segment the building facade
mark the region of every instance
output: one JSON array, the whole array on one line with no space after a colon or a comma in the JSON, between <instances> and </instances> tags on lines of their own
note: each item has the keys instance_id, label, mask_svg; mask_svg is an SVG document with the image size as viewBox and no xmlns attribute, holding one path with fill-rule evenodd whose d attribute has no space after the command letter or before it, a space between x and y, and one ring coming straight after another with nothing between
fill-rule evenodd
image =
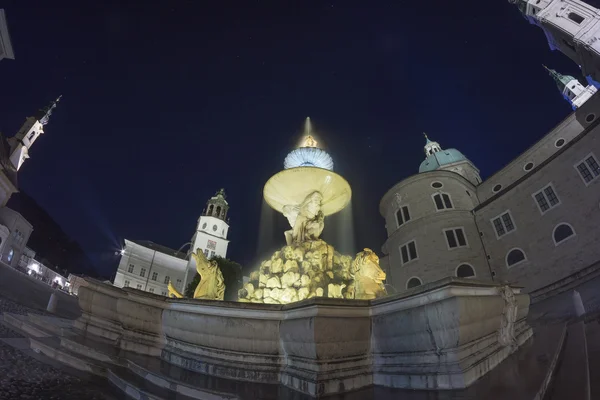
<instances>
[{"instance_id":1,"label":"building facade","mask_svg":"<svg viewBox=\"0 0 600 400\"><path fill-rule=\"evenodd\" d=\"M14 59L14 54L7 25L5 13L3 9L0 9L0 60L5 59Z\"/></svg>"},{"instance_id":2,"label":"building facade","mask_svg":"<svg viewBox=\"0 0 600 400\"><path fill-rule=\"evenodd\" d=\"M14 268L18 266L25 249L33 228L31 224L19 213L7 207L0 207L0 236L8 235L0 245L0 261Z\"/></svg>"},{"instance_id":3,"label":"building facade","mask_svg":"<svg viewBox=\"0 0 600 400\"><path fill-rule=\"evenodd\" d=\"M383 247L384 256L381 261L388 274L388 282L398 291L451 276L514 282L524 286L527 292L546 290L579 271L600 267L600 149L600 95L595 95L579 107L555 128L504 168L479 184L474 168L462 153L443 150L439 144L428 140L425 146L426 160L421 164L420 173L398 183L385 194L380 204L380 213L385 218L388 237ZM457 169L461 165L469 167Z\"/></svg>"},{"instance_id":4,"label":"building facade","mask_svg":"<svg viewBox=\"0 0 600 400\"><path fill-rule=\"evenodd\" d=\"M125 240L125 245L121 252L121 258L114 281L114 285L120 287L130 287L165 296L168 294L168 284L170 280L178 291L183 292L196 273L196 267L193 259L190 255L147 241L141 241ZM220 189L216 194L209 199L197 222L196 230L190 242L190 252L200 250L210 259L216 256L226 258L229 241L227 238L229 227L228 211L229 207L224 189Z\"/></svg>"},{"instance_id":5,"label":"building facade","mask_svg":"<svg viewBox=\"0 0 600 400\"><path fill-rule=\"evenodd\" d=\"M165 247L148 241L141 241L125 240L125 245L121 253L122 255L114 281L114 285L118 287L130 287L165 296L168 294L168 284L171 280L174 286L181 292L184 288L183 283L187 267L186 254Z\"/></svg>"}]
</instances>

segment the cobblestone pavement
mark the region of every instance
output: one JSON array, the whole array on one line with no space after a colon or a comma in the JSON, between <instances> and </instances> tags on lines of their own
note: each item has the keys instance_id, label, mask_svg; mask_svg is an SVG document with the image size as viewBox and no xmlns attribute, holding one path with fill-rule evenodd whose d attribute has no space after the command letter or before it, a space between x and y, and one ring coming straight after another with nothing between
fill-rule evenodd
<instances>
[{"instance_id":1,"label":"cobblestone pavement","mask_svg":"<svg viewBox=\"0 0 600 400\"><path fill-rule=\"evenodd\" d=\"M28 399L43 400L47 399L60 400L89 400L114 399L114 396L102 394L108 391L108 382L105 388L67 374L60 370L47 365L26 355L6 344L0 341L0 399L13 400ZM0 312L18 313L24 315L28 313L46 314L43 312L31 309L0 296ZM0 337L7 338L23 337L0 324Z\"/></svg>"}]
</instances>

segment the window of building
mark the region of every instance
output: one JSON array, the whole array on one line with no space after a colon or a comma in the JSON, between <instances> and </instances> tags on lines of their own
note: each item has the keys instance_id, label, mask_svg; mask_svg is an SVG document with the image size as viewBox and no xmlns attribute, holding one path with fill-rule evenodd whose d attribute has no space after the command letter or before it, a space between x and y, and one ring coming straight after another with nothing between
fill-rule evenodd
<instances>
[{"instance_id":1,"label":"window of building","mask_svg":"<svg viewBox=\"0 0 600 400\"><path fill-rule=\"evenodd\" d=\"M146 271L146 269L145 268L141 268L140 275L141 277L145 277Z\"/></svg>"},{"instance_id":2,"label":"window of building","mask_svg":"<svg viewBox=\"0 0 600 400\"><path fill-rule=\"evenodd\" d=\"M149 291L150 293L154 293L154 288L150 288Z\"/></svg>"},{"instance_id":3,"label":"window of building","mask_svg":"<svg viewBox=\"0 0 600 400\"><path fill-rule=\"evenodd\" d=\"M437 181L433 182L432 181L431 186L434 188L439 189L443 187L443 184L441 182Z\"/></svg>"},{"instance_id":4,"label":"window of building","mask_svg":"<svg viewBox=\"0 0 600 400\"><path fill-rule=\"evenodd\" d=\"M594 121L596 117L595 114L591 113L587 115L585 119L586 122L590 123Z\"/></svg>"},{"instance_id":5,"label":"window of building","mask_svg":"<svg viewBox=\"0 0 600 400\"><path fill-rule=\"evenodd\" d=\"M580 24L584 21L584 17L576 13L572 12L571 12L568 14L568 18L578 24Z\"/></svg>"},{"instance_id":6,"label":"window of building","mask_svg":"<svg viewBox=\"0 0 600 400\"><path fill-rule=\"evenodd\" d=\"M177 279L177 286L180 287L182 283L182 280L181 279Z\"/></svg>"},{"instance_id":7,"label":"window of building","mask_svg":"<svg viewBox=\"0 0 600 400\"><path fill-rule=\"evenodd\" d=\"M474 269L471 265L467 264L462 264L457 267L456 272L456 276L460 278L464 278L475 277L475 273Z\"/></svg>"},{"instance_id":8,"label":"window of building","mask_svg":"<svg viewBox=\"0 0 600 400\"><path fill-rule=\"evenodd\" d=\"M167 292L165 291L161 291L161 295L163 296L167 296Z\"/></svg>"},{"instance_id":9,"label":"window of building","mask_svg":"<svg viewBox=\"0 0 600 400\"><path fill-rule=\"evenodd\" d=\"M422 281L417 277L412 277L407 281L406 288L409 289L422 285Z\"/></svg>"},{"instance_id":10,"label":"window of building","mask_svg":"<svg viewBox=\"0 0 600 400\"><path fill-rule=\"evenodd\" d=\"M533 197L542 215L544 214L552 208L559 205L560 201L552 184L549 184L541 190L533 194Z\"/></svg>"},{"instance_id":11,"label":"window of building","mask_svg":"<svg viewBox=\"0 0 600 400\"><path fill-rule=\"evenodd\" d=\"M153 272L152 275L151 279L154 281L156 281L158 277L158 273L157 272Z\"/></svg>"},{"instance_id":12,"label":"window of building","mask_svg":"<svg viewBox=\"0 0 600 400\"><path fill-rule=\"evenodd\" d=\"M451 228L444 231L449 249L460 247L467 247L467 242L465 234L463 228Z\"/></svg>"},{"instance_id":13,"label":"window of building","mask_svg":"<svg viewBox=\"0 0 600 400\"><path fill-rule=\"evenodd\" d=\"M399 227L406 223L406 222L410 221L410 215L409 211L408 206L402 206L397 210L396 214L397 226Z\"/></svg>"},{"instance_id":14,"label":"window of building","mask_svg":"<svg viewBox=\"0 0 600 400\"><path fill-rule=\"evenodd\" d=\"M402 264L405 264L411 261L418 259L417 249L416 246L416 242L413 240L401 246L400 250L401 252Z\"/></svg>"},{"instance_id":15,"label":"window of building","mask_svg":"<svg viewBox=\"0 0 600 400\"><path fill-rule=\"evenodd\" d=\"M494 186L492 190L493 190L494 194L495 193L499 192L502 188L502 185L500 184L498 184Z\"/></svg>"},{"instance_id":16,"label":"window of building","mask_svg":"<svg viewBox=\"0 0 600 400\"><path fill-rule=\"evenodd\" d=\"M513 221L509 211L507 211L502 214L492 219L492 222L498 239L504 235L513 231L516 229Z\"/></svg>"},{"instance_id":17,"label":"window of building","mask_svg":"<svg viewBox=\"0 0 600 400\"><path fill-rule=\"evenodd\" d=\"M137 289L141 290L142 288L142 284L137 284L136 287Z\"/></svg>"},{"instance_id":18,"label":"window of building","mask_svg":"<svg viewBox=\"0 0 600 400\"><path fill-rule=\"evenodd\" d=\"M562 138L558 139L555 143L555 147L560 148L565 144L565 139Z\"/></svg>"},{"instance_id":19,"label":"window of building","mask_svg":"<svg viewBox=\"0 0 600 400\"><path fill-rule=\"evenodd\" d=\"M210 253L210 257L211 259L214 258L215 254L215 251L211 251Z\"/></svg>"},{"instance_id":20,"label":"window of building","mask_svg":"<svg viewBox=\"0 0 600 400\"><path fill-rule=\"evenodd\" d=\"M507 254L506 259L506 264L508 268L509 268L516 265L526 261L526 257L524 252L520 249L516 248L515 249L511 249Z\"/></svg>"},{"instance_id":21,"label":"window of building","mask_svg":"<svg viewBox=\"0 0 600 400\"><path fill-rule=\"evenodd\" d=\"M169 283L170 279L170 277L169 276L165 276L164 283L167 284Z\"/></svg>"},{"instance_id":22,"label":"window of building","mask_svg":"<svg viewBox=\"0 0 600 400\"><path fill-rule=\"evenodd\" d=\"M133 264L129 264L128 268L128 272L131 273L135 272L134 271L134 266Z\"/></svg>"},{"instance_id":23,"label":"window of building","mask_svg":"<svg viewBox=\"0 0 600 400\"><path fill-rule=\"evenodd\" d=\"M594 154L589 154L586 158L575 165L575 167L586 185L586 186L596 179L600 176L600 167L597 159Z\"/></svg>"},{"instance_id":24,"label":"window of building","mask_svg":"<svg viewBox=\"0 0 600 400\"><path fill-rule=\"evenodd\" d=\"M533 162L530 162L526 163L523 169L526 171L530 171L534 167L534 163Z\"/></svg>"},{"instance_id":25,"label":"window of building","mask_svg":"<svg viewBox=\"0 0 600 400\"><path fill-rule=\"evenodd\" d=\"M209 255L209 251L208 249L204 249L204 252L206 258L207 256L207 259Z\"/></svg>"},{"instance_id":26,"label":"window of building","mask_svg":"<svg viewBox=\"0 0 600 400\"><path fill-rule=\"evenodd\" d=\"M437 210L451 209L453 208L453 204L452 203L449 195L445 193L437 193L433 195L433 199Z\"/></svg>"},{"instance_id":27,"label":"window of building","mask_svg":"<svg viewBox=\"0 0 600 400\"><path fill-rule=\"evenodd\" d=\"M29 136L28 139L30 141L32 140L35 135L35 131L32 131Z\"/></svg>"},{"instance_id":28,"label":"window of building","mask_svg":"<svg viewBox=\"0 0 600 400\"><path fill-rule=\"evenodd\" d=\"M553 238L555 245L557 245L576 235L573 229L569 224L565 223L561 223L554 228L553 234Z\"/></svg>"},{"instance_id":29,"label":"window of building","mask_svg":"<svg viewBox=\"0 0 600 400\"><path fill-rule=\"evenodd\" d=\"M124 287L128 287L130 286L130 282L129 280L125 280L124 283Z\"/></svg>"}]
</instances>

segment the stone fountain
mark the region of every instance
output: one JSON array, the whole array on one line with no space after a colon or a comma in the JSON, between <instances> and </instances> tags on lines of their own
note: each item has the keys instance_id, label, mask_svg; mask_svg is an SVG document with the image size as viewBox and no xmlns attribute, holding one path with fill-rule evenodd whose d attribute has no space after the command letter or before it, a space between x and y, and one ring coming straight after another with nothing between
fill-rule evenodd
<instances>
[{"instance_id":1,"label":"stone fountain","mask_svg":"<svg viewBox=\"0 0 600 400\"><path fill-rule=\"evenodd\" d=\"M222 301L222 275L214 263L195 250L194 261L202 278L193 299L178 298L182 295L173 291L174 299L130 288L119 288L90 278L79 288L79 304L83 315L75 320L4 314L1 321L29 338L27 347L37 355L107 379L134 398L215 398L266 399L320 397L355 391L356 398L373 399L363 391L379 388L465 391L475 388L478 398L489 398L475 384L529 339L533 333L526 320L529 309L529 296L516 286L451 277L414 288L400 294L386 295L382 281L386 278L373 251L367 249L354 257L340 254L320 238L326 216L342 210L350 202L351 190L346 180L334 172L331 157L316 145L308 120L304 144L289 154L284 163L285 169L269 179L264 188L264 197L269 205L287 217L291 227L285 234L286 245L261 263L239 294L240 302Z\"/></svg>"},{"instance_id":2,"label":"stone fountain","mask_svg":"<svg viewBox=\"0 0 600 400\"><path fill-rule=\"evenodd\" d=\"M287 218L292 229L285 232L286 246L261 263L259 269L250 274L250 280L239 293L240 301L247 302L275 304L285 304L316 297L355 299L372 299L387 294L383 285L385 274L379 266L379 259L373 251L366 249L354 258L338 253L333 247L320 238L326 216L339 212L347 206L351 198L351 188L347 181L333 171L333 161L329 154L319 147L312 133L310 118L306 118L304 138L301 146L289 153L284 162L284 169L270 178L264 187L263 194L267 204Z\"/></svg>"}]
</instances>

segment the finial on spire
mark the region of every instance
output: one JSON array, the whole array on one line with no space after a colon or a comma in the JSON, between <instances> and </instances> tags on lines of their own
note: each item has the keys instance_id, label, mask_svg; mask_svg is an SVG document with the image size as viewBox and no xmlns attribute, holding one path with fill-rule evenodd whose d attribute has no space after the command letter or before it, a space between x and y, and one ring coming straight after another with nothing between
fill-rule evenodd
<instances>
[{"instance_id":1,"label":"finial on spire","mask_svg":"<svg viewBox=\"0 0 600 400\"><path fill-rule=\"evenodd\" d=\"M43 125L45 125L49 122L49 118L57 104L61 99L63 95L59 95L57 99L52 102L45 108L41 110L40 111L40 117L38 118L39 122Z\"/></svg>"}]
</instances>

